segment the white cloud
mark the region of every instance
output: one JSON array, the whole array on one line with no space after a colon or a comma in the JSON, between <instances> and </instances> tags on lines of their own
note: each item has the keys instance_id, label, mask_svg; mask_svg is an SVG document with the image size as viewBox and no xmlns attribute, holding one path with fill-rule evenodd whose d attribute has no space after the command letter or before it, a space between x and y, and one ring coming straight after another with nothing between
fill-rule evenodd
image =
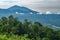
<instances>
[{"instance_id":1,"label":"white cloud","mask_svg":"<svg viewBox=\"0 0 60 40\"><path fill-rule=\"evenodd\" d=\"M31 11L30 14L33 14Z\"/></svg>"},{"instance_id":2,"label":"white cloud","mask_svg":"<svg viewBox=\"0 0 60 40\"><path fill-rule=\"evenodd\" d=\"M56 8L60 7L60 0L0 0L0 8L7 8L14 5L20 5L28 7L33 9L36 10L40 11L41 7L45 7L45 9L47 9L51 7L52 8ZM58 11L60 12L60 10L57 10ZM52 10L55 11L56 11L56 10ZM43 11L43 10L42 9L42 11Z\"/></svg>"},{"instance_id":3,"label":"white cloud","mask_svg":"<svg viewBox=\"0 0 60 40\"><path fill-rule=\"evenodd\" d=\"M48 11L44 14L53 14L49 11Z\"/></svg>"},{"instance_id":4,"label":"white cloud","mask_svg":"<svg viewBox=\"0 0 60 40\"><path fill-rule=\"evenodd\" d=\"M18 14L23 15L25 14L23 13L19 13L17 11L16 14L20 15Z\"/></svg>"},{"instance_id":5,"label":"white cloud","mask_svg":"<svg viewBox=\"0 0 60 40\"><path fill-rule=\"evenodd\" d=\"M39 14L43 14L41 11L40 13L36 13Z\"/></svg>"},{"instance_id":6,"label":"white cloud","mask_svg":"<svg viewBox=\"0 0 60 40\"><path fill-rule=\"evenodd\" d=\"M42 8L42 6L46 7L44 6L48 7L46 6L52 6L57 5L58 6L60 2L60 0L0 0L0 4L1 3L0 5L15 5L15 4L20 5L24 5L28 4L29 5L30 4L35 5L33 4L37 4L37 6L41 5Z\"/></svg>"}]
</instances>

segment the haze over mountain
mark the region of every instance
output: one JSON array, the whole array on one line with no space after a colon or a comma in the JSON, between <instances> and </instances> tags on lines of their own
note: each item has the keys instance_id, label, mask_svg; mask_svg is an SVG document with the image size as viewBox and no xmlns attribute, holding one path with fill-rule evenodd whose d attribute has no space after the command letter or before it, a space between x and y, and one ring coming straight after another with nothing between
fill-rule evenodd
<instances>
[{"instance_id":1,"label":"haze over mountain","mask_svg":"<svg viewBox=\"0 0 60 40\"><path fill-rule=\"evenodd\" d=\"M0 13L6 13L4 12L9 13L17 13L15 12L23 13L31 13L29 12L35 13L39 13L37 12L32 10L25 7L20 6L22 7L16 5L15 6L5 9L0 9Z\"/></svg>"},{"instance_id":2,"label":"haze over mountain","mask_svg":"<svg viewBox=\"0 0 60 40\"><path fill-rule=\"evenodd\" d=\"M16 5L6 9L2 9L0 8L0 17L5 16L8 17L9 15L13 15L14 17L18 17L19 20L22 21L25 19L31 20L32 22L37 21L46 26L49 25L50 26L50 25L54 25L54 26L60 26L60 19L59 19L60 18L60 15L57 14L52 14L51 12L47 12L47 13L51 13L51 14L46 14L46 13L43 13L43 14L39 14L39 12L36 11L34 11L26 7L18 6ZM57 27L58 28L60 29L60 27ZM49 24L51 24L49 25ZM41 12L40 13L41 13ZM53 28L53 27L52 28ZM56 27L55 27L56 28Z\"/></svg>"}]
</instances>

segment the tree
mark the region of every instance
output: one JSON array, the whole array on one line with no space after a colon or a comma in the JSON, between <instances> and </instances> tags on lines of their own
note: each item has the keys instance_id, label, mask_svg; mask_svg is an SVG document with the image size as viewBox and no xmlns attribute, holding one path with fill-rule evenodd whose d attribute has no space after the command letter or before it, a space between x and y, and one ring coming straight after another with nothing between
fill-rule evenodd
<instances>
[{"instance_id":1,"label":"tree","mask_svg":"<svg viewBox=\"0 0 60 40\"><path fill-rule=\"evenodd\" d=\"M2 17L1 20L2 25L8 24L7 23L8 19L6 17Z\"/></svg>"},{"instance_id":2,"label":"tree","mask_svg":"<svg viewBox=\"0 0 60 40\"><path fill-rule=\"evenodd\" d=\"M29 32L29 28L31 24L30 23L26 18L23 23L23 28L26 34L27 33Z\"/></svg>"},{"instance_id":3,"label":"tree","mask_svg":"<svg viewBox=\"0 0 60 40\"><path fill-rule=\"evenodd\" d=\"M39 31L39 34L41 38L48 37L52 36L53 34L53 30L47 27L41 27Z\"/></svg>"},{"instance_id":4,"label":"tree","mask_svg":"<svg viewBox=\"0 0 60 40\"><path fill-rule=\"evenodd\" d=\"M42 24L38 22L34 22L35 25L36 23L36 26L42 26Z\"/></svg>"},{"instance_id":5,"label":"tree","mask_svg":"<svg viewBox=\"0 0 60 40\"><path fill-rule=\"evenodd\" d=\"M49 38L42 38L42 40L49 40Z\"/></svg>"},{"instance_id":6,"label":"tree","mask_svg":"<svg viewBox=\"0 0 60 40\"><path fill-rule=\"evenodd\" d=\"M26 19L25 18L24 22L22 22L19 20L18 19L18 18L12 16L14 15L11 15L7 18L8 17L2 17L0 20L0 32L1 36L0 34L0 40L60 40L60 30L54 30L50 28L44 26L39 22L34 22L34 23Z\"/></svg>"}]
</instances>

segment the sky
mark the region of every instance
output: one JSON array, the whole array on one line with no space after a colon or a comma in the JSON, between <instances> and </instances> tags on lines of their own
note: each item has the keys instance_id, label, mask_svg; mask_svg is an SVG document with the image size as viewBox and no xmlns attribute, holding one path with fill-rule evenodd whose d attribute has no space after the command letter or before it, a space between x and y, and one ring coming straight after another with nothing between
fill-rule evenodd
<instances>
[{"instance_id":1,"label":"sky","mask_svg":"<svg viewBox=\"0 0 60 40\"><path fill-rule=\"evenodd\" d=\"M47 12L47 11L60 13L60 0L0 0L0 8L8 8L14 5L24 6L32 9L40 12Z\"/></svg>"}]
</instances>

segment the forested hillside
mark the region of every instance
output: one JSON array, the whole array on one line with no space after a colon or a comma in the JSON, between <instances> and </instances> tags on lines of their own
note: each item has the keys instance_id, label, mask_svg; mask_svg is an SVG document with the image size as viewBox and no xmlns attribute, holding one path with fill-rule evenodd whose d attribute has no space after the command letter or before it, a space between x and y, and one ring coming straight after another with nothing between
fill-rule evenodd
<instances>
[{"instance_id":1,"label":"forested hillside","mask_svg":"<svg viewBox=\"0 0 60 40\"><path fill-rule=\"evenodd\" d=\"M54 30L50 28L46 27L45 27L41 24L39 23L41 22L37 22L31 23L33 22L26 19L22 22L19 20L18 19L18 18L13 17L13 15L8 16L10 17L2 17L0 20L0 40L60 40L60 30Z\"/></svg>"}]
</instances>

